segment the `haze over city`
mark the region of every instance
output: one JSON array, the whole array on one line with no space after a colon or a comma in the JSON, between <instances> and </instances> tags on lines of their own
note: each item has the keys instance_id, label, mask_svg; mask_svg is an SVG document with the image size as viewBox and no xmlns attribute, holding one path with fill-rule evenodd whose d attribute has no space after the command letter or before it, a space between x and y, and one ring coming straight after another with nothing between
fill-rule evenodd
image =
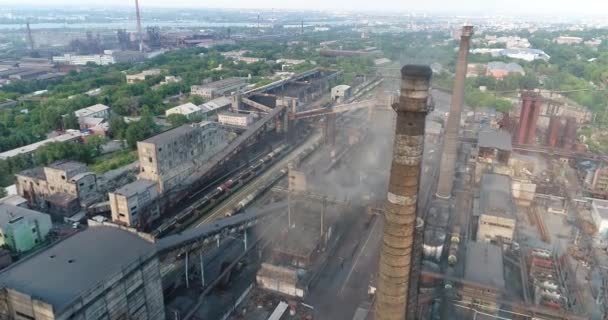
<instances>
[{"instance_id":1,"label":"haze over city","mask_svg":"<svg viewBox=\"0 0 608 320\"><path fill-rule=\"evenodd\" d=\"M367 0L252 1L70 0L0 0L0 320L105 319L178 320L604 320L608 319L608 19L608 1Z\"/></svg>"},{"instance_id":2,"label":"haze over city","mask_svg":"<svg viewBox=\"0 0 608 320\"><path fill-rule=\"evenodd\" d=\"M376 1L350 0L341 0L327 1L313 0L304 2L273 0L264 0L253 2L246 0L226 0L208 1L180 0L167 2L163 0L148 0L141 2L142 7L191 8L246 8L320 10L361 11L389 12L402 11L416 11L432 13L455 13L467 15L485 15L489 14L500 15L521 14L527 16L545 16L555 14L570 16L575 15L587 15L596 16L605 14L608 10L608 5L605 1L591 0L570 1L562 0L557 1L547 0L528 1L522 0L514 0L509 2L480 0L447 1L441 0L418 1L410 0L382 0ZM19 1L1 0L0 4L10 6L52 6L70 8L92 6L97 7L130 6L130 3L119 0L110 0L106 1L94 0L85 2L72 0L51 0L47 1L33 0Z\"/></svg>"}]
</instances>

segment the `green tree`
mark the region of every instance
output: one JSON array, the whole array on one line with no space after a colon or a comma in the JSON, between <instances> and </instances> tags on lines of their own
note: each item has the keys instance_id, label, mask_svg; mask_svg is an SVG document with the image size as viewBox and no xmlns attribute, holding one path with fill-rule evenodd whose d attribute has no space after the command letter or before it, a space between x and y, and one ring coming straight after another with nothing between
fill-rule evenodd
<instances>
[{"instance_id":1,"label":"green tree","mask_svg":"<svg viewBox=\"0 0 608 320\"><path fill-rule=\"evenodd\" d=\"M172 114L167 117L167 119L173 128L187 123L189 122L189 120L185 115L179 114Z\"/></svg>"},{"instance_id":2,"label":"green tree","mask_svg":"<svg viewBox=\"0 0 608 320\"><path fill-rule=\"evenodd\" d=\"M203 104L205 102L203 98L201 96L195 95L191 95L189 99L192 103L198 106L199 105Z\"/></svg>"},{"instance_id":3,"label":"green tree","mask_svg":"<svg viewBox=\"0 0 608 320\"><path fill-rule=\"evenodd\" d=\"M77 118L73 112L70 112L64 116L63 119L64 125L64 129L80 129L79 123Z\"/></svg>"}]
</instances>

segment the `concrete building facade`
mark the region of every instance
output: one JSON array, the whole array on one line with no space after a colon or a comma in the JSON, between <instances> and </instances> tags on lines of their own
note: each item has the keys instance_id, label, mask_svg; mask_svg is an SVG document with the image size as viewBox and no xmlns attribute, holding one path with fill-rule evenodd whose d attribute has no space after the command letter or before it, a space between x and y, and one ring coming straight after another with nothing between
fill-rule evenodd
<instances>
[{"instance_id":1,"label":"concrete building facade","mask_svg":"<svg viewBox=\"0 0 608 320\"><path fill-rule=\"evenodd\" d=\"M496 174L484 174L481 180L480 195L477 206L478 212L475 212L478 216L477 241L484 242L501 242L507 244L513 241L516 223L516 209L512 195L511 179L509 176Z\"/></svg>"},{"instance_id":2,"label":"concrete building facade","mask_svg":"<svg viewBox=\"0 0 608 320\"><path fill-rule=\"evenodd\" d=\"M91 226L87 230L77 233L46 250L13 265L0 274L0 319L39 320L59 320L72 319L77 320L124 319L165 320L165 315L159 262L152 242L142 238L135 234L115 227L105 226Z\"/></svg>"},{"instance_id":3,"label":"concrete building facade","mask_svg":"<svg viewBox=\"0 0 608 320\"><path fill-rule=\"evenodd\" d=\"M43 242L49 233L52 227L51 219L49 215L21 207L4 204L0 204L0 245L6 245L12 252L19 253L28 251Z\"/></svg>"},{"instance_id":4,"label":"concrete building facade","mask_svg":"<svg viewBox=\"0 0 608 320\"><path fill-rule=\"evenodd\" d=\"M254 122L253 114L231 113L219 113L218 116L218 122L222 124L235 126L246 127L250 125Z\"/></svg>"},{"instance_id":5,"label":"concrete building facade","mask_svg":"<svg viewBox=\"0 0 608 320\"><path fill-rule=\"evenodd\" d=\"M157 202L158 194L155 181L141 179L124 186L117 190L109 193L109 198L111 210L112 218L114 222L128 226L140 227L156 220L160 215L159 206Z\"/></svg>"},{"instance_id":6,"label":"concrete building facade","mask_svg":"<svg viewBox=\"0 0 608 320\"><path fill-rule=\"evenodd\" d=\"M211 99L236 92L241 90L245 88L247 84L246 80L242 78L230 78L221 80L201 85L197 85L191 86L191 95L198 95L204 98Z\"/></svg>"},{"instance_id":7,"label":"concrete building facade","mask_svg":"<svg viewBox=\"0 0 608 320\"><path fill-rule=\"evenodd\" d=\"M95 174L89 171L85 164L73 161L61 161L52 164L46 167L39 167L27 170L15 175L17 192L21 196L27 200L31 207L37 208L44 211L48 211L57 218L60 216L70 216L77 212L81 206L87 206L96 200L99 195L97 191L97 182Z\"/></svg>"},{"instance_id":8,"label":"concrete building facade","mask_svg":"<svg viewBox=\"0 0 608 320\"><path fill-rule=\"evenodd\" d=\"M226 134L219 124L211 122L202 122L195 124L188 124L169 130L145 140L137 143L140 166L139 178L153 181L157 183L158 190L161 194L179 184L218 151L226 145Z\"/></svg>"}]
</instances>

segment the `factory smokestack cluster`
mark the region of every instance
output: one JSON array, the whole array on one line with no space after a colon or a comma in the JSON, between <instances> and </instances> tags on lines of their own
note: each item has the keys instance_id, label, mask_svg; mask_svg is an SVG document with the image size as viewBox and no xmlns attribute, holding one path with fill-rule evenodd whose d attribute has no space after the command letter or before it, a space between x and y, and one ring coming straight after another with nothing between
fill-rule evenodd
<instances>
[{"instance_id":1,"label":"factory smokestack cluster","mask_svg":"<svg viewBox=\"0 0 608 320\"><path fill-rule=\"evenodd\" d=\"M464 102L465 84L468 61L468 56L470 45L470 40L473 34L473 26L466 25L462 27L461 38L452 96L450 110L447 122L445 138L438 183L437 197L443 199L448 199L451 197L455 167L457 156L460 122Z\"/></svg>"},{"instance_id":2,"label":"factory smokestack cluster","mask_svg":"<svg viewBox=\"0 0 608 320\"><path fill-rule=\"evenodd\" d=\"M536 135L537 123L540 115L542 104L542 98L540 93L532 91L525 91L521 93L522 105L520 114L519 125L515 141L516 144L523 144L534 145L536 141Z\"/></svg>"},{"instance_id":3,"label":"factory smokestack cluster","mask_svg":"<svg viewBox=\"0 0 608 320\"><path fill-rule=\"evenodd\" d=\"M432 72L428 66L406 65L402 70L401 92L399 102L393 105L397 115L393 154L385 214L383 234L383 242L381 250L375 308L375 320L403 320L406 316L408 301L408 292L418 293L414 288L410 291L410 280L412 263L416 258L413 251L415 232L417 225L416 212L424 144L425 120L430 108L427 103Z\"/></svg>"}]
</instances>

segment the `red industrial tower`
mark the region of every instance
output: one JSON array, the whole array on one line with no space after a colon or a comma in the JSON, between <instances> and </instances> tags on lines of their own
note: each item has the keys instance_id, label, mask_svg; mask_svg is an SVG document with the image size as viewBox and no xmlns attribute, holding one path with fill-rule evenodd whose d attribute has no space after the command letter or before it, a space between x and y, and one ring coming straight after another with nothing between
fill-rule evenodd
<instances>
[{"instance_id":1,"label":"red industrial tower","mask_svg":"<svg viewBox=\"0 0 608 320\"><path fill-rule=\"evenodd\" d=\"M521 93L522 101L522 105L520 114L519 125L515 139L514 138L516 144L524 144L533 145L536 141L536 131L538 119L539 118L542 104L542 98L538 92L530 91L525 91Z\"/></svg>"}]
</instances>

